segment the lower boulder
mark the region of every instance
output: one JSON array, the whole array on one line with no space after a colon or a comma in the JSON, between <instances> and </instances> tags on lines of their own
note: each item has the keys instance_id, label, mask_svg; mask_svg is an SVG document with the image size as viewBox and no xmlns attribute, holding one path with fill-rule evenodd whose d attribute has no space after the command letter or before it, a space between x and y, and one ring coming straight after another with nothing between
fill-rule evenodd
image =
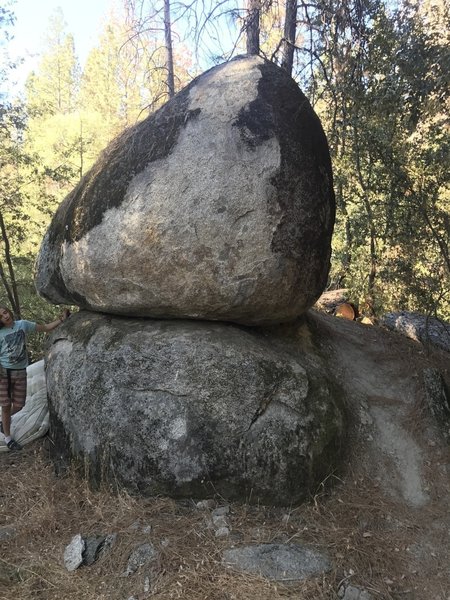
<instances>
[{"instance_id":1,"label":"lower boulder","mask_svg":"<svg viewBox=\"0 0 450 600\"><path fill-rule=\"evenodd\" d=\"M205 498L217 493L227 499L285 505L299 502L312 491L335 466L339 457L344 424L342 409L333 394L316 355L304 356L284 342L275 329L252 329L229 324L189 321L171 321L114 317L84 311L71 316L52 336L46 358L53 459L60 469L73 460L85 465L92 483L108 482L145 495L163 494L173 497Z\"/></svg>"}]
</instances>

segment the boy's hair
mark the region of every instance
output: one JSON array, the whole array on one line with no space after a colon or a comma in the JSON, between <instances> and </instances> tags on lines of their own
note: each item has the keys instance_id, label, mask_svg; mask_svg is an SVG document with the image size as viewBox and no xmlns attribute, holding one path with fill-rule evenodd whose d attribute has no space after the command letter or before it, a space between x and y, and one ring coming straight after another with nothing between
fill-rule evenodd
<instances>
[{"instance_id":1,"label":"boy's hair","mask_svg":"<svg viewBox=\"0 0 450 600\"><path fill-rule=\"evenodd\" d=\"M12 320L15 320L14 316L11 310L5 306L0 306L0 310L5 310L9 313ZM0 328L4 327L4 325L0 320Z\"/></svg>"}]
</instances>

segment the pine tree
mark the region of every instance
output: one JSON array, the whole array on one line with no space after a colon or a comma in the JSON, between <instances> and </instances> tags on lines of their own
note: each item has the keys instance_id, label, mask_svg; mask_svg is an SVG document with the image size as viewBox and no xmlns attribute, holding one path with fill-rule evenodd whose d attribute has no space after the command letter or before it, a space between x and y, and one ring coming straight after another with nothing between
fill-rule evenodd
<instances>
[{"instance_id":1,"label":"pine tree","mask_svg":"<svg viewBox=\"0 0 450 600\"><path fill-rule=\"evenodd\" d=\"M66 25L61 8L58 8L50 19L45 41L44 52L41 58L37 71L31 74L27 82L27 101L30 109L42 115L53 115L57 113L67 114L72 113L76 106L79 81L79 67L75 52L74 40L72 35L66 32Z\"/></svg>"}]
</instances>

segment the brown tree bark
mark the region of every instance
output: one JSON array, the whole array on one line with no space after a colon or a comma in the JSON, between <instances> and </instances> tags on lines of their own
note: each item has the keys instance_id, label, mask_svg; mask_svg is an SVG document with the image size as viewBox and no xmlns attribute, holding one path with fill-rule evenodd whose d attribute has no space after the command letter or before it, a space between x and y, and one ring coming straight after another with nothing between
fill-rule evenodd
<instances>
[{"instance_id":1,"label":"brown tree bark","mask_svg":"<svg viewBox=\"0 0 450 600\"><path fill-rule=\"evenodd\" d=\"M165 40L167 67L167 84L169 96L171 98L175 95L174 77L174 66L173 57L172 36L171 23L170 0L164 0L164 22Z\"/></svg>"},{"instance_id":2,"label":"brown tree bark","mask_svg":"<svg viewBox=\"0 0 450 600\"><path fill-rule=\"evenodd\" d=\"M246 43L247 55L258 55L260 50L259 44L260 32L260 0L248 0L248 13L246 25L247 41Z\"/></svg>"},{"instance_id":3,"label":"brown tree bark","mask_svg":"<svg viewBox=\"0 0 450 600\"><path fill-rule=\"evenodd\" d=\"M10 252L10 245L2 213L0 211L0 228L2 236L4 256L8 269L9 281L2 264L0 260L0 278L3 284L8 297L8 299L11 304L11 308L16 318L21 319L21 312L20 303L16 281Z\"/></svg>"},{"instance_id":4,"label":"brown tree bark","mask_svg":"<svg viewBox=\"0 0 450 600\"><path fill-rule=\"evenodd\" d=\"M284 27L284 37L282 47L282 54L281 67L291 75L292 73L295 44L297 20L297 0L286 0L286 9Z\"/></svg>"}]
</instances>

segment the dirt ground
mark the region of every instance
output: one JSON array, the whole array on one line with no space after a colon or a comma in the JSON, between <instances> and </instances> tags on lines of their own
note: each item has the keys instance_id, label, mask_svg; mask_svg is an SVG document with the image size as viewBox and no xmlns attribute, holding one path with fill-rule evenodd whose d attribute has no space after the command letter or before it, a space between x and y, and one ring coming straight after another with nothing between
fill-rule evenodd
<instances>
[{"instance_id":1,"label":"dirt ground","mask_svg":"<svg viewBox=\"0 0 450 600\"><path fill-rule=\"evenodd\" d=\"M112 494L107 489L93 493L77 473L57 478L48 457L49 437L27 445L21 453L0 454L0 600L13 599L134 600L182 598L188 600L274 600L285 598L300 600L321 600L337 598L337 590L344 580L369 592L374 599L399 600L450 600L450 451L432 418L424 400L421 372L429 365L439 369L450 381L450 355L427 349L390 331L317 314L311 325L320 336L322 348L348 398L348 409L352 424L345 464L341 472L330 475L303 506L279 508L231 504L228 519L232 530L228 537L218 538L210 524L210 509L198 509L194 500L178 502L166 498L138 499L124 493ZM333 570L325 575L297 584L286 585L225 569L221 561L222 551L234 545L271 542L299 542L324 552L331 558ZM116 542L96 563L69 573L63 563L64 548L75 534L118 534ZM122 578L132 548L149 540L157 547L160 559L149 583L143 570ZM215 507L226 502L216 497Z\"/></svg>"}]
</instances>

